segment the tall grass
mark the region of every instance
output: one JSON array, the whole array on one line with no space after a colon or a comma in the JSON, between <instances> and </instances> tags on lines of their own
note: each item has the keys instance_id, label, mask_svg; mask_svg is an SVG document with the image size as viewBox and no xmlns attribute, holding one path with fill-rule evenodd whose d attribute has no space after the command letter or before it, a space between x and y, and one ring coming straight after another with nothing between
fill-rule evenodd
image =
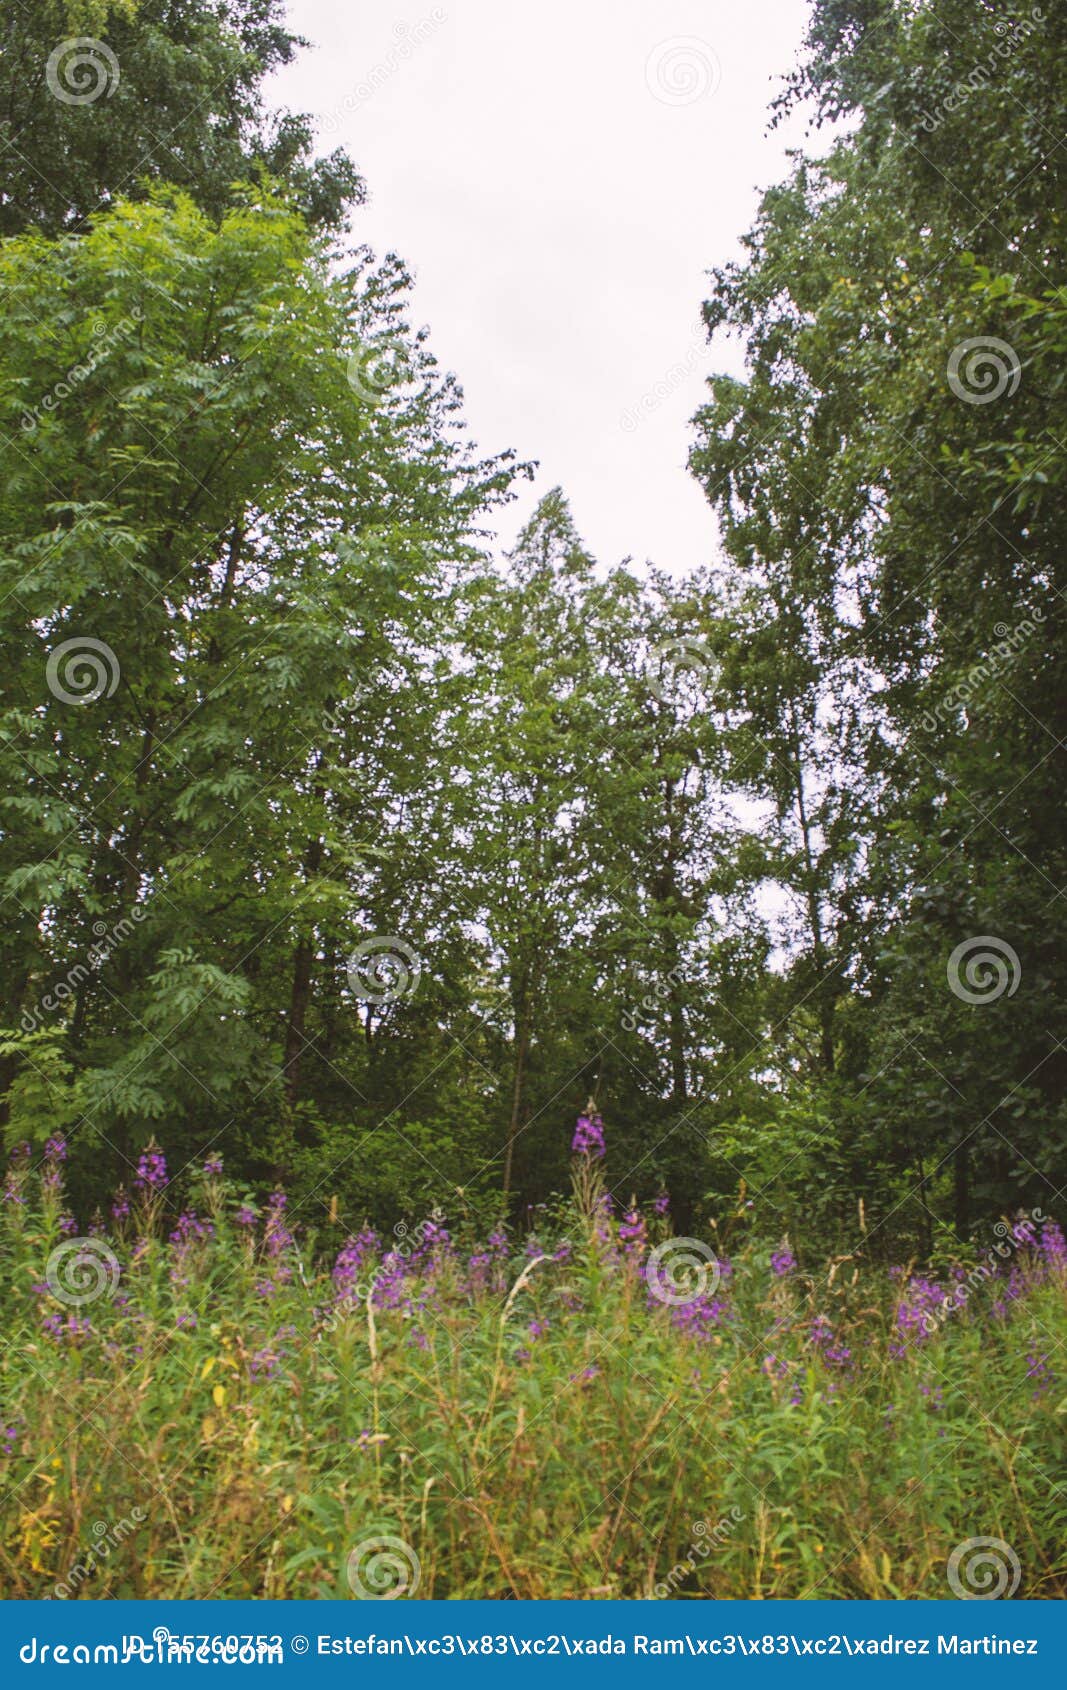
<instances>
[{"instance_id":1,"label":"tall grass","mask_svg":"<svg viewBox=\"0 0 1067 1690\"><path fill-rule=\"evenodd\" d=\"M1067 1593L1067 1445L1063 1374L1067 1272L1062 1236L1052 1224L1005 1229L1000 1258L976 1268L973 1256L931 1278L851 1260L797 1264L787 1244L714 1255L711 1240L672 1241L666 1214L610 1214L591 1159L582 1159L580 1192L550 1235L509 1237L499 1229L481 1246L432 1217L384 1245L366 1228L333 1261L293 1234L281 1193L259 1214L236 1200L212 1162L177 1215L163 1166L143 1159L139 1191L118 1201L108 1229L81 1234L63 1208L62 1146L52 1141L39 1176L16 1154L0 1234L3 1307L0 1565L8 1596L293 1597L404 1594L422 1597L950 1597L949 1558L974 1538L999 1539L1007 1593L1048 1597Z\"/></svg>"}]
</instances>

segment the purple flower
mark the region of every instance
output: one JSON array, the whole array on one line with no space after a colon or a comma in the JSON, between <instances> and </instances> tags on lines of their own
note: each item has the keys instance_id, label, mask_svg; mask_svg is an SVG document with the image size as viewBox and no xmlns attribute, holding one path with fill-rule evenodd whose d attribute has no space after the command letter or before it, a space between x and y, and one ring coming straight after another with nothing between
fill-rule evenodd
<instances>
[{"instance_id":1,"label":"purple flower","mask_svg":"<svg viewBox=\"0 0 1067 1690\"><path fill-rule=\"evenodd\" d=\"M1055 1221L1047 1221L1043 1227L1040 1240L1040 1250L1045 1263L1053 1272L1067 1273L1067 1241L1060 1226Z\"/></svg>"},{"instance_id":2,"label":"purple flower","mask_svg":"<svg viewBox=\"0 0 1067 1690\"><path fill-rule=\"evenodd\" d=\"M237 1211L235 1217L235 1223L239 1226L246 1228L254 1227L257 1220L256 1211L247 1204L242 1204Z\"/></svg>"},{"instance_id":3,"label":"purple flower","mask_svg":"<svg viewBox=\"0 0 1067 1690\"><path fill-rule=\"evenodd\" d=\"M59 1163L65 1162L68 1157L68 1146L62 1135L54 1135L47 1140L44 1147L45 1160Z\"/></svg>"},{"instance_id":4,"label":"purple flower","mask_svg":"<svg viewBox=\"0 0 1067 1690\"><path fill-rule=\"evenodd\" d=\"M221 1156L213 1156L207 1158L203 1165L202 1172L205 1178L216 1178L221 1177L223 1170L223 1164Z\"/></svg>"},{"instance_id":5,"label":"purple flower","mask_svg":"<svg viewBox=\"0 0 1067 1690\"><path fill-rule=\"evenodd\" d=\"M794 1256L787 1246L772 1253L770 1260L772 1271L776 1277L782 1277L793 1269L796 1264Z\"/></svg>"},{"instance_id":6,"label":"purple flower","mask_svg":"<svg viewBox=\"0 0 1067 1690\"><path fill-rule=\"evenodd\" d=\"M591 1116L582 1114L577 1119L571 1147L572 1154L603 1158L605 1154L603 1123L598 1113Z\"/></svg>"},{"instance_id":7,"label":"purple flower","mask_svg":"<svg viewBox=\"0 0 1067 1690\"><path fill-rule=\"evenodd\" d=\"M378 1252L380 1245L379 1237L371 1227L365 1226L358 1234L349 1238L339 1254L332 1272L332 1277L338 1294L343 1295L349 1293L360 1277L366 1262Z\"/></svg>"},{"instance_id":8,"label":"purple flower","mask_svg":"<svg viewBox=\"0 0 1067 1690\"><path fill-rule=\"evenodd\" d=\"M111 1215L116 1222L120 1222L128 1218L130 1211L130 1204L124 1186L119 1186L111 1206Z\"/></svg>"},{"instance_id":9,"label":"purple flower","mask_svg":"<svg viewBox=\"0 0 1067 1690\"><path fill-rule=\"evenodd\" d=\"M647 1231L644 1219L636 1209L632 1208L625 1215L618 1228L618 1236L626 1256L641 1258L647 1246Z\"/></svg>"},{"instance_id":10,"label":"purple flower","mask_svg":"<svg viewBox=\"0 0 1067 1690\"><path fill-rule=\"evenodd\" d=\"M214 1232L214 1224L198 1217L195 1211L184 1211L179 1215L176 1227L169 1235L171 1243L181 1247L212 1236Z\"/></svg>"},{"instance_id":11,"label":"purple flower","mask_svg":"<svg viewBox=\"0 0 1067 1690\"><path fill-rule=\"evenodd\" d=\"M149 1194L162 1191L168 1182L165 1158L162 1152L153 1143L140 1155L134 1184L136 1189Z\"/></svg>"},{"instance_id":12,"label":"purple flower","mask_svg":"<svg viewBox=\"0 0 1067 1690\"><path fill-rule=\"evenodd\" d=\"M658 1216L665 1216L669 1213L670 1199L668 1192L664 1191L659 1194L653 1201L652 1207L654 1213Z\"/></svg>"}]
</instances>

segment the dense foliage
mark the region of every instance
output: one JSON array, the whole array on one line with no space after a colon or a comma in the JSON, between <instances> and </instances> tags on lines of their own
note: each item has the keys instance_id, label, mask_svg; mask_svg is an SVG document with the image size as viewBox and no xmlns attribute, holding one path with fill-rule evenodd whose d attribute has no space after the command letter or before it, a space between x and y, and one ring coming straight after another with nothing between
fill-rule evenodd
<instances>
[{"instance_id":1,"label":"dense foliage","mask_svg":"<svg viewBox=\"0 0 1067 1690\"><path fill-rule=\"evenodd\" d=\"M743 264L713 274L707 326L745 337L746 379L719 379L696 420L692 465L720 522L722 566L679 580L589 557L558 489L544 498L508 560L490 556L485 526L525 466L477 451L463 430L460 392L412 321L404 264L342 243L358 179L347 160L314 161L304 120L264 115L261 79L296 48L273 0L20 6L5 0L4 184L0 197L0 640L2 644L0 1086L9 1145L68 1135L73 1212L83 1226L155 1135L178 1178L212 1152L260 1198L282 1180L306 1224L391 1225L437 1204L494 1222L564 1189L568 1159L558 1120L593 1091L613 1122L611 1177L618 1202L668 1191L678 1226L699 1231L739 1205L751 1235L902 1258L1052 1198L1067 1176L1063 1056L1056 1030L1066 991L1062 805L1064 454L1055 419L1067 339L1060 154L1067 95L1062 13L1015 15L988 1L816 0L807 55L786 95L840 126L765 199ZM55 95L54 43L92 32L121 67L89 101Z\"/></svg>"}]
</instances>

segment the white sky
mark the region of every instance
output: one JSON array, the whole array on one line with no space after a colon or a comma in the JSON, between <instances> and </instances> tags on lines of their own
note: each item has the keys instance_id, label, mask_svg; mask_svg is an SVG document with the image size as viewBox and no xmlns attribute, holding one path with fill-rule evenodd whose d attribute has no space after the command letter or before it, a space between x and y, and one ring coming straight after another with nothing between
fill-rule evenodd
<instances>
[{"instance_id":1,"label":"white sky","mask_svg":"<svg viewBox=\"0 0 1067 1690\"><path fill-rule=\"evenodd\" d=\"M795 61L808 9L806 0L543 0L530 7L483 0L289 0L289 24L314 44L272 84L278 101L319 119L320 152L344 144L368 182L369 204L356 214L354 234L379 251L399 251L415 275L414 320L430 325L432 350L463 384L471 433L485 452L511 447L541 465L499 524L508 545L542 493L558 482L568 494L584 540L603 565L628 556L677 572L709 560L715 547L712 513L685 467L692 417L712 369L741 370L740 347L707 348L698 315L708 268L736 255L762 189L785 174L785 148L802 139L798 120L767 135L768 103Z\"/></svg>"}]
</instances>

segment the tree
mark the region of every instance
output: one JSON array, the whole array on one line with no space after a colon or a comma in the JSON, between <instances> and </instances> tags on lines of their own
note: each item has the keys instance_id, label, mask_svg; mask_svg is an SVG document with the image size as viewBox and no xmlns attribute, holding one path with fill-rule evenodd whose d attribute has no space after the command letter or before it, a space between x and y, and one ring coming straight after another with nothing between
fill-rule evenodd
<instances>
[{"instance_id":1,"label":"tree","mask_svg":"<svg viewBox=\"0 0 1067 1690\"><path fill-rule=\"evenodd\" d=\"M287 183L295 203L315 225L336 225L361 190L354 167L341 150L324 160L313 161L310 119L287 113L266 117L261 85L274 70L290 62L304 42L284 27L282 0L41 0L32 6L1 0L3 43L0 77L0 236L35 227L51 235L79 227L96 211L144 192L149 181L176 183L215 217L225 212L234 182L257 182L264 173Z\"/></svg>"}]
</instances>

